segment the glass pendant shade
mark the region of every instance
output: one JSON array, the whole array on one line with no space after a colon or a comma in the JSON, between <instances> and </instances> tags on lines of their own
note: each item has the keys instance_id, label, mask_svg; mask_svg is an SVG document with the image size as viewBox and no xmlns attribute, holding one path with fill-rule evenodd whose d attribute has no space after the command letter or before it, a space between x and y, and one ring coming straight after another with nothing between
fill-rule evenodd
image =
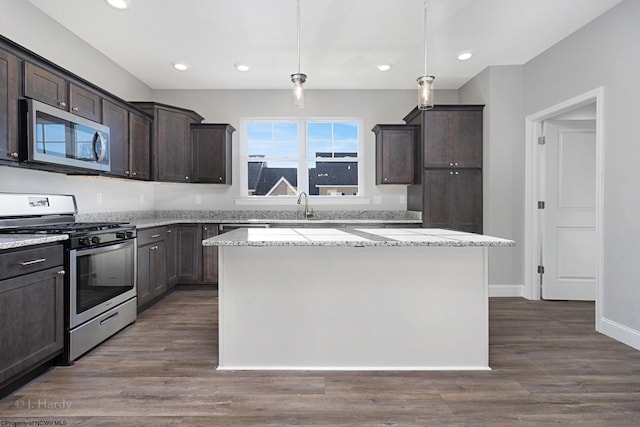
<instances>
[{"instance_id":1,"label":"glass pendant shade","mask_svg":"<svg viewBox=\"0 0 640 427\"><path fill-rule=\"evenodd\" d=\"M425 75L418 78L417 81L419 86L418 91L418 110L427 110L432 109L434 105L433 92L433 84L435 77L431 75Z\"/></svg>"},{"instance_id":2,"label":"glass pendant shade","mask_svg":"<svg viewBox=\"0 0 640 427\"><path fill-rule=\"evenodd\" d=\"M302 73L291 74L291 80L293 84L292 101L294 107L299 108L305 108L305 96L304 89L303 85L306 80L307 76Z\"/></svg>"}]
</instances>

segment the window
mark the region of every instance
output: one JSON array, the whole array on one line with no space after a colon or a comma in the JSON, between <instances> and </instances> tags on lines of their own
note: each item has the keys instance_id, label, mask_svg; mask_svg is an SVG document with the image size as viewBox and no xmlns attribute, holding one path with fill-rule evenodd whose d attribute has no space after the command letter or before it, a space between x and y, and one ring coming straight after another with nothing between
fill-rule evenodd
<instances>
[{"instance_id":1,"label":"window","mask_svg":"<svg viewBox=\"0 0 640 427\"><path fill-rule=\"evenodd\" d=\"M360 122L356 120L325 120L297 119L295 120L248 120L243 122L246 153L246 197L263 197L294 196L304 191L311 196L359 196Z\"/></svg>"}]
</instances>

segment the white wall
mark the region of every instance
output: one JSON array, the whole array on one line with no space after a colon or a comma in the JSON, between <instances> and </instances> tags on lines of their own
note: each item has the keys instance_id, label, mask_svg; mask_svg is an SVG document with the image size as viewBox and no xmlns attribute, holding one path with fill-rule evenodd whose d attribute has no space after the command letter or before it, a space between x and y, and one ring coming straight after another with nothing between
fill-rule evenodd
<instances>
[{"instance_id":1,"label":"white wall","mask_svg":"<svg viewBox=\"0 0 640 427\"><path fill-rule=\"evenodd\" d=\"M524 193L524 123L522 104L523 67L518 65L488 67L463 86L460 90L460 104L485 104L483 128L483 167L484 233L511 239L517 242L517 246L510 248L489 248L489 281L492 285L491 295L523 295L523 221Z\"/></svg>"}]
</instances>

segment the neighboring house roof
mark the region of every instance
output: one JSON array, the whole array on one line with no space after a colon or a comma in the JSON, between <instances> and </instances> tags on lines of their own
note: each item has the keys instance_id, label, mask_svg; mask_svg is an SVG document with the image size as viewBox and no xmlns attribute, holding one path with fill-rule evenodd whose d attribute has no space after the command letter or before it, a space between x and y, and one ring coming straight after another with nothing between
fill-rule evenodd
<instances>
[{"instance_id":1,"label":"neighboring house roof","mask_svg":"<svg viewBox=\"0 0 640 427\"><path fill-rule=\"evenodd\" d=\"M265 161L250 161L248 164L248 189L250 193L255 190L262 171L263 166L265 165Z\"/></svg>"},{"instance_id":2,"label":"neighboring house roof","mask_svg":"<svg viewBox=\"0 0 640 427\"><path fill-rule=\"evenodd\" d=\"M256 184L254 195L267 195L283 177L292 188L297 188L297 169L293 168L270 168L266 163L262 168Z\"/></svg>"},{"instance_id":3,"label":"neighboring house roof","mask_svg":"<svg viewBox=\"0 0 640 427\"><path fill-rule=\"evenodd\" d=\"M291 185L285 177L281 177L267 193L266 196L290 195L297 195L297 188Z\"/></svg>"}]
</instances>

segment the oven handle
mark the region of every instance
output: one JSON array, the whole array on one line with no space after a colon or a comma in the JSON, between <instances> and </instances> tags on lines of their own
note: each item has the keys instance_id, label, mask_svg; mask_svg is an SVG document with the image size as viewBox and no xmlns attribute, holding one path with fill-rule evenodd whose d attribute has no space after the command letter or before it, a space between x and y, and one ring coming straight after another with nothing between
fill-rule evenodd
<instances>
[{"instance_id":1,"label":"oven handle","mask_svg":"<svg viewBox=\"0 0 640 427\"><path fill-rule=\"evenodd\" d=\"M76 256L85 256L101 252L103 253L122 249L133 245L135 250L136 241L136 237L132 239L128 240L120 243L102 246L94 248L85 248L87 249L80 248L72 250L71 252L75 252Z\"/></svg>"},{"instance_id":2,"label":"oven handle","mask_svg":"<svg viewBox=\"0 0 640 427\"><path fill-rule=\"evenodd\" d=\"M109 322L119 316L119 312L115 312L115 313L108 317L100 321L100 325L103 325Z\"/></svg>"}]
</instances>

